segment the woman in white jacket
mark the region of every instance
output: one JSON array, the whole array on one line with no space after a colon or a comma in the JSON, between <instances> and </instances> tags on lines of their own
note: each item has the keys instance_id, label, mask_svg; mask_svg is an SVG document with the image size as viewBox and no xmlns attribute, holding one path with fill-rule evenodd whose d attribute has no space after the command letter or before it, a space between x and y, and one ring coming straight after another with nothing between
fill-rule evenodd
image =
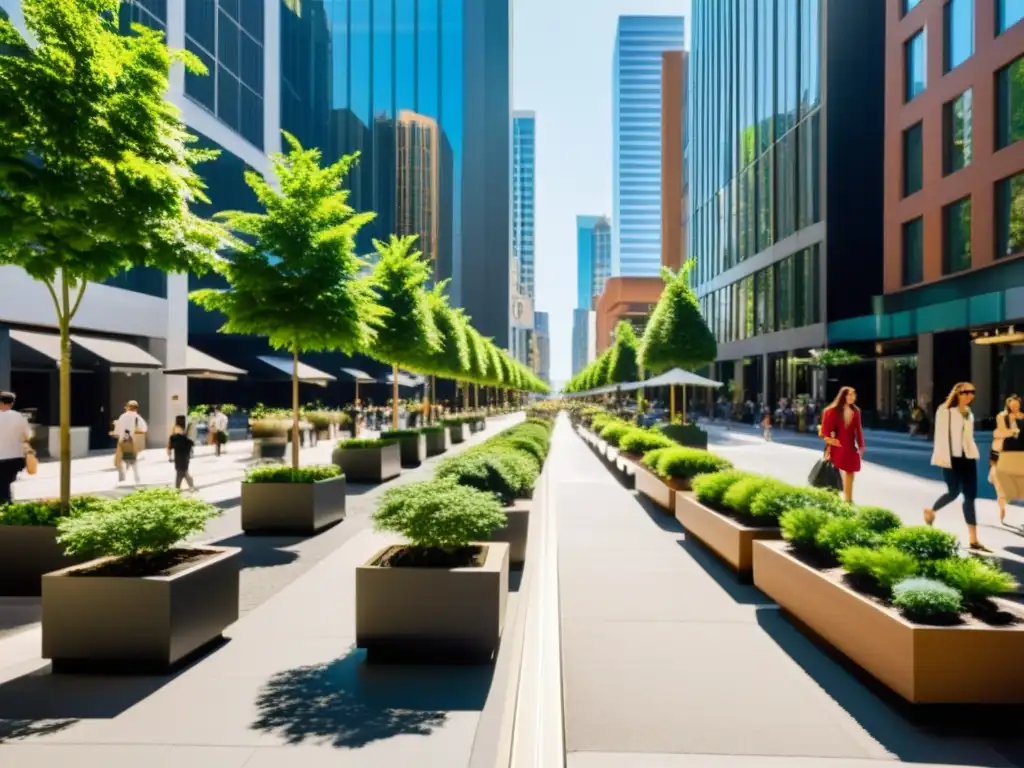
<instances>
[{"instance_id":1,"label":"woman in white jacket","mask_svg":"<svg viewBox=\"0 0 1024 768\"><path fill-rule=\"evenodd\" d=\"M979 551L989 551L978 541L975 505L978 482L977 469L979 450L974 439L974 416L970 409L976 392L974 386L968 382L961 382L954 386L946 400L936 411L934 433L934 444L931 464L941 468L947 491L929 508L924 511L925 522L929 525L933 524L937 511L954 501L958 496L963 495L963 512L968 531L970 548Z\"/></svg>"}]
</instances>

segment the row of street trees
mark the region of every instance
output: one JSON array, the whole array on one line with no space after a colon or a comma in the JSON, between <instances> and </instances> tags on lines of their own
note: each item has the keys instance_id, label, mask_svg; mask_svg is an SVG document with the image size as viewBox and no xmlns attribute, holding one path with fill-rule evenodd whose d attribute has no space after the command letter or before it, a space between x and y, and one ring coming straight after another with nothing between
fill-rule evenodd
<instances>
[{"instance_id":1,"label":"row of street trees","mask_svg":"<svg viewBox=\"0 0 1024 768\"><path fill-rule=\"evenodd\" d=\"M135 24L131 35L120 35L116 23L121 0L24 0L22 6L31 44L8 21L0 19L0 264L18 265L49 289L60 335L61 500L66 505L70 497L70 329L89 282L103 282L130 268L153 267L167 272L220 273L227 281L227 289L197 291L191 299L226 316L222 332L265 335L272 347L290 352L293 362L294 439L298 434L298 355L307 351L363 352L394 367L508 389L544 391L544 383L473 329L468 317L448 306L441 287L426 290L431 271L409 237L378 243L372 272L355 252L355 234L375 216L352 209L342 182L359 157L355 154L323 168L320 153L285 135L289 151L272 159L273 181L247 171L246 179L263 209L261 213L225 212L212 222L195 215L188 204L208 201L196 165L217 158L217 152L197 149L175 106L166 100L171 63L179 63L192 73L206 74L202 62L188 52L168 50L160 33ZM298 464L298 440L293 439L293 465Z\"/></svg>"}]
</instances>

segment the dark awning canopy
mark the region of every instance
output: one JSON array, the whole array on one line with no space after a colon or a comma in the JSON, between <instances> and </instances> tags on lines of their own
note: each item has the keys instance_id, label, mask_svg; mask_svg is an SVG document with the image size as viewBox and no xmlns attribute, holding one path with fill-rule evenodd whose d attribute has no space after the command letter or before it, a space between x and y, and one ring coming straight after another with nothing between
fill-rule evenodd
<instances>
[{"instance_id":1,"label":"dark awning canopy","mask_svg":"<svg viewBox=\"0 0 1024 768\"><path fill-rule=\"evenodd\" d=\"M246 375L247 371L228 364L192 347L186 347L185 364L182 368L168 369L163 370L166 375L183 375L191 378L230 381L235 381L241 376Z\"/></svg>"},{"instance_id":2,"label":"dark awning canopy","mask_svg":"<svg viewBox=\"0 0 1024 768\"><path fill-rule=\"evenodd\" d=\"M341 371L346 374L358 383L375 383L376 380L363 371L352 368L342 368Z\"/></svg>"},{"instance_id":3,"label":"dark awning canopy","mask_svg":"<svg viewBox=\"0 0 1024 768\"><path fill-rule=\"evenodd\" d=\"M298 365L298 377L300 382L326 387L329 381L335 381L336 377L305 364L300 361ZM291 377L293 372L293 362L290 358L266 356L258 356L260 361Z\"/></svg>"},{"instance_id":4,"label":"dark awning canopy","mask_svg":"<svg viewBox=\"0 0 1024 768\"><path fill-rule=\"evenodd\" d=\"M109 339L76 335L71 335L71 341L96 356L106 361L110 366L111 371L123 373L146 373L159 370L163 367L163 363L146 351L135 345L124 341Z\"/></svg>"},{"instance_id":5,"label":"dark awning canopy","mask_svg":"<svg viewBox=\"0 0 1024 768\"><path fill-rule=\"evenodd\" d=\"M412 388L416 388L422 386L425 382L425 378L420 376L405 373L400 371L397 378L399 387ZM388 374L386 379L388 384L393 384L395 379L394 374Z\"/></svg>"}]
</instances>

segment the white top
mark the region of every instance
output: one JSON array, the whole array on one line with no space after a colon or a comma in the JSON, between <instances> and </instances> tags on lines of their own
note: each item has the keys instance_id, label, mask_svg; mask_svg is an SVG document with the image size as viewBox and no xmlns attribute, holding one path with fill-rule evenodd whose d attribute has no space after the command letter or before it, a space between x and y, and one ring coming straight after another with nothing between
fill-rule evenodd
<instances>
[{"instance_id":1,"label":"white top","mask_svg":"<svg viewBox=\"0 0 1024 768\"><path fill-rule=\"evenodd\" d=\"M120 415L115 423L114 429L116 436L120 439L126 431L133 436L138 432L148 432L148 426L143 417L136 412L126 411Z\"/></svg>"},{"instance_id":2,"label":"white top","mask_svg":"<svg viewBox=\"0 0 1024 768\"><path fill-rule=\"evenodd\" d=\"M935 420L935 436L931 464L943 468L952 468L952 457L965 457L969 459L979 459L980 453L974 439L974 416L969 410L965 418L958 408L948 408L944 405L937 408Z\"/></svg>"},{"instance_id":3,"label":"white top","mask_svg":"<svg viewBox=\"0 0 1024 768\"><path fill-rule=\"evenodd\" d=\"M228 426L228 419L226 415L221 412L209 414L208 423L208 428L212 431L226 431Z\"/></svg>"},{"instance_id":4,"label":"white top","mask_svg":"<svg viewBox=\"0 0 1024 768\"><path fill-rule=\"evenodd\" d=\"M23 458L25 454L24 443L32 438L32 430L25 416L12 408L4 411L0 411L0 460Z\"/></svg>"}]
</instances>

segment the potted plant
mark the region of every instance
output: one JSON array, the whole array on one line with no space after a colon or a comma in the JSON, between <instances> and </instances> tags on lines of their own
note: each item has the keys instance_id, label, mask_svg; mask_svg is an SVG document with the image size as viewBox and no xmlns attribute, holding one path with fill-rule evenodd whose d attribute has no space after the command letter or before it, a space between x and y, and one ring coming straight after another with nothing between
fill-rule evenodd
<instances>
[{"instance_id":1,"label":"potted plant","mask_svg":"<svg viewBox=\"0 0 1024 768\"><path fill-rule=\"evenodd\" d=\"M287 466L256 467L247 473L241 484L241 529L248 534L273 534L312 535L343 520L346 513L346 479L339 466L331 465L301 467L297 470Z\"/></svg>"},{"instance_id":2,"label":"potted plant","mask_svg":"<svg viewBox=\"0 0 1024 768\"><path fill-rule=\"evenodd\" d=\"M758 541L753 545L754 584L826 642L906 700L916 704L1024 704L1024 665L1006 663L1006 658L1019 658L1024 648L1024 617L1016 603L999 603L999 595L1017 590L1017 582L991 559L961 555L954 535L926 526L903 527L899 517L888 510L873 508L842 512L792 507L780 519L785 542Z\"/></svg>"},{"instance_id":3,"label":"potted plant","mask_svg":"<svg viewBox=\"0 0 1024 768\"><path fill-rule=\"evenodd\" d=\"M185 497L170 489L146 489L58 521L59 539L71 556L90 556L96 559L42 576L42 656L51 660L55 672L101 670L169 670L220 638L223 630L239 618L239 548L183 545L179 542L203 531L208 521L221 512L200 499Z\"/></svg>"},{"instance_id":4,"label":"potted plant","mask_svg":"<svg viewBox=\"0 0 1024 768\"><path fill-rule=\"evenodd\" d=\"M446 453L451 444L450 436L448 427L444 425L426 427L420 430L425 440L426 456L431 457Z\"/></svg>"},{"instance_id":5,"label":"potted plant","mask_svg":"<svg viewBox=\"0 0 1024 768\"><path fill-rule=\"evenodd\" d=\"M467 437L466 432L470 425L464 417L453 417L442 419L442 425L448 428L450 440L454 444L459 444L465 441Z\"/></svg>"},{"instance_id":6,"label":"potted plant","mask_svg":"<svg viewBox=\"0 0 1024 768\"><path fill-rule=\"evenodd\" d=\"M289 426L286 420L271 418L263 418L250 421L250 430L253 441L253 454L255 458L270 460L283 460L287 451Z\"/></svg>"},{"instance_id":7,"label":"potted plant","mask_svg":"<svg viewBox=\"0 0 1024 768\"><path fill-rule=\"evenodd\" d=\"M401 463L403 467L417 467L427 458L426 438L421 429L406 429L404 430L387 430L381 432L381 438L385 440L393 440L398 442L401 450Z\"/></svg>"},{"instance_id":8,"label":"potted plant","mask_svg":"<svg viewBox=\"0 0 1024 768\"><path fill-rule=\"evenodd\" d=\"M389 439L353 439L338 442L332 454L332 462L340 467L350 482L361 483L380 483L398 476L402 472L401 449L398 441Z\"/></svg>"},{"instance_id":9,"label":"potted plant","mask_svg":"<svg viewBox=\"0 0 1024 768\"><path fill-rule=\"evenodd\" d=\"M699 475L724 471L733 467L729 461L704 451L679 446L658 448L647 453L636 469L636 488L669 513L675 514L677 492L690 490L691 481Z\"/></svg>"},{"instance_id":10,"label":"potted plant","mask_svg":"<svg viewBox=\"0 0 1024 768\"><path fill-rule=\"evenodd\" d=\"M332 420L330 413L323 410L312 410L304 413L304 417L308 421L315 432L318 440L325 440L330 439L330 431Z\"/></svg>"},{"instance_id":11,"label":"potted plant","mask_svg":"<svg viewBox=\"0 0 1024 768\"><path fill-rule=\"evenodd\" d=\"M509 547L506 543L480 542L506 522L497 496L446 480L436 480L398 487L386 493L373 517L376 530L402 534L408 542L386 547L356 570L356 646L367 650L369 660L418 657L488 661L493 658L503 629L508 590Z\"/></svg>"},{"instance_id":12,"label":"potted plant","mask_svg":"<svg viewBox=\"0 0 1024 768\"><path fill-rule=\"evenodd\" d=\"M65 514L58 500L42 500L11 503L0 507L0 596L37 596L41 594L41 578L43 574L61 569L90 559L84 556L73 556L65 553L65 547L58 542L58 522L68 515L76 515L106 506L108 501L94 497L72 497L69 511Z\"/></svg>"}]
</instances>

